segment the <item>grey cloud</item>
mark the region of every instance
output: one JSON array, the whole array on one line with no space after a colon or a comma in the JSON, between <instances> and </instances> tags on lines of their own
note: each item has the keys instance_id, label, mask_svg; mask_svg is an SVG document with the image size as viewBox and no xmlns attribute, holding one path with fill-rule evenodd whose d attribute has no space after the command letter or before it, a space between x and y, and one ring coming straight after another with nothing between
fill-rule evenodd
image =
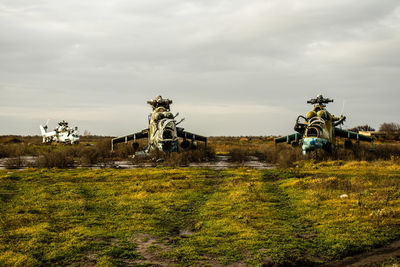
<instances>
[{"instance_id":1,"label":"grey cloud","mask_svg":"<svg viewBox=\"0 0 400 267\"><path fill-rule=\"evenodd\" d=\"M178 1L174 0L130 1L67 1L49 0L43 1L3 0L0 5L0 114L12 107L23 107L38 115L49 109L60 115L76 109L93 117L93 122L87 119L80 121L102 133L115 133L115 128L128 129L123 123L115 125L111 118L101 123L97 123L99 117L104 118L105 110L113 110L116 122L130 112L120 106L132 106L131 119L125 123L137 126L148 111L144 101L160 93L174 99L178 109L180 104L191 106L204 105L208 107L224 104L229 105L279 107L283 114L268 117L264 114L257 118L269 118L265 123L250 123L239 129L234 122L238 115L221 114L222 133L243 134L242 129L255 134L282 133L290 131L296 115L307 111L306 100L320 92L336 99L331 108L337 113L343 99L351 103L346 109L352 125L367 120L376 127L382 121L396 121L398 91L400 6L397 1L327 1L309 0L259 1ZM201 125L205 132L216 134L215 121L208 125L209 120L199 109L184 110L196 119L187 122L190 127ZM27 133L9 123L11 115L3 116L0 121L3 133L14 132ZM11 120L25 122L22 113ZM105 108L98 116L90 110ZM383 115L370 107L377 107L385 111ZM135 107L141 107L145 110L139 114Z\"/></svg>"}]
</instances>

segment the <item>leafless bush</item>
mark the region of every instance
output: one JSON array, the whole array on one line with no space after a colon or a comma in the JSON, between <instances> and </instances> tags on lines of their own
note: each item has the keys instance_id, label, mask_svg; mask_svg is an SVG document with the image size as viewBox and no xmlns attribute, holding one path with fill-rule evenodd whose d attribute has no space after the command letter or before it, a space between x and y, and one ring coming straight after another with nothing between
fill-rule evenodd
<instances>
[{"instance_id":1,"label":"leafless bush","mask_svg":"<svg viewBox=\"0 0 400 267\"><path fill-rule=\"evenodd\" d=\"M118 145L114 147L113 156L116 158L122 159L124 158L128 158L129 155L133 155L135 151L134 150L132 146L133 145L127 144L118 144ZM110 143L111 145L111 142Z\"/></svg>"},{"instance_id":2,"label":"leafless bush","mask_svg":"<svg viewBox=\"0 0 400 267\"><path fill-rule=\"evenodd\" d=\"M99 161L100 157L100 155L98 151L95 147L84 147L79 153L79 157L82 164L87 165L95 164Z\"/></svg>"},{"instance_id":3,"label":"leafless bush","mask_svg":"<svg viewBox=\"0 0 400 267\"><path fill-rule=\"evenodd\" d=\"M367 125L362 125L356 126L347 130L355 132L364 131L375 131L375 129L371 127L372 126L365 124Z\"/></svg>"},{"instance_id":4,"label":"leafless bush","mask_svg":"<svg viewBox=\"0 0 400 267\"><path fill-rule=\"evenodd\" d=\"M182 166L186 166L190 164L188 163L194 162L211 161L215 159L215 152L212 148L206 147L208 148L200 147L199 148L186 150L182 150L178 152L167 153L156 150L151 152L150 156L154 163L160 160L161 159L163 160L159 162L164 166L171 166L175 167Z\"/></svg>"},{"instance_id":5,"label":"leafless bush","mask_svg":"<svg viewBox=\"0 0 400 267\"><path fill-rule=\"evenodd\" d=\"M26 154L26 145L19 143L13 143L11 144L6 144L0 145L0 158L9 157L18 157Z\"/></svg>"},{"instance_id":6,"label":"leafless bush","mask_svg":"<svg viewBox=\"0 0 400 267\"><path fill-rule=\"evenodd\" d=\"M173 167L186 166L190 163L186 153L178 153L174 152L172 153L165 153L165 157L163 163L164 166L171 166Z\"/></svg>"},{"instance_id":7,"label":"leafless bush","mask_svg":"<svg viewBox=\"0 0 400 267\"><path fill-rule=\"evenodd\" d=\"M63 151L65 151L66 155L74 158L79 157L79 155L81 152L84 146L83 145L80 145L76 146L69 146L64 148Z\"/></svg>"},{"instance_id":8,"label":"leafless bush","mask_svg":"<svg viewBox=\"0 0 400 267\"><path fill-rule=\"evenodd\" d=\"M302 157L300 148L288 147L287 147L283 149L277 149L275 153L279 154L278 155L275 159L277 164L280 166L285 168L294 166L293 165L293 163L301 159Z\"/></svg>"},{"instance_id":9,"label":"leafless bush","mask_svg":"<svg viewBox=\"0 0 400 267\"><path fill-rule=\"evenodd\" d=\"M400 145L396 144L381 144L376 146L376 150L374 153L378 159L388 160L394 157L400 157Z\"/></svg>"},{"instance_id":10,"label":"leafless bush","mask_svg":"<svg viewBox=\"0 0 400 267\"><path fill-rule=\"evenodd\" d=\"M68 154L64 151L52 151L54 152L49 152L44 154L37 159L36 164L38 166L44 168L50 168L54 167L61 168L66 168L73 167L74 163L74 161L73 157L66 155Z\"/></svg>"},{"instance_id":11,"label":"leafless bush","mask_svg":"<svg viewBox=\"0 0 400 267\"><path fill-rule=\"evenodd\" d=\"M351 149L345 149L341 147L331 153L320 150L313 151L305 156L302 155L300 146L295 148L284 144L278 144L280 145L266 147L262 153L264 156L266 161L270 163L277 164L283 167L290 167L294 162L302 160L307 160L311 159L317 162L330 160L363 161L386 160L391 160L400 158L400 145L396 144L381 144L375 145L375 149L371 149L370 144L354 144Z\"/></svg>"},{"instance_id":12,"label":"leafless bush","mask_svg":"<svg viewBox=\"0 0 400 267\"><path fill-rule=\"evenodd\" d=\"M244 162L249 160L250 153L248 149L246 148L240 147L236 147L238 148L234 148L229 151L230 159L231 161L236 162Z\"/></svg>"},{"instance_id":13,"label":"leafless bush","mask_svg":"<svg viewBox=\"0 0 400 267\"><path fill-rule=\"evenodd\" d=\"M78 155L82 164L90 164L88 165L99 163L104 163L108 161L111 157L110 144L111 140L109 139L99 140L94 146L86 146L80 149Z\"/></svg>"},{"instance_id":14,"label":"leafless bush","mask_svg":"<svg viewBox=\"0 0 400 267\"><path fill-rule=\"evenodd\" d=\"M278 164L280 166L286 168L286 167L290 167L294 164L293 163L299 160L304 159L304 157L302 157L301 150L299 147L294 147L286 145L271 145L263 149L262 153L264 156L266 162L274 164Z\"/></svg>"},{"instance_id":15,"label":"leafless bush","mask_svg":"<svg viewBox=\"0 0 400 267\"><path fill-rule=\"evenodd\" d=\"M0 158L2 158L9 157L10 155L10 150L8 146L4 145L0 145Z\"/></svg>"},{"instance_id":16,"label":"leafless bush","mask_svg":"<svg viewBox=\"0 0 400 267\"><path fill-rule=\"evenodd\" d=\"M400 124L392 122L390 123L382 123L380 126L379 131L392 132L399 131L400 129Z\"/></svg>"},{"instance_id":17,"label":"leafless bush","mask_svg":"<svg viewBox=\"0 0 400 267\"><path fill-rule=\"evenodd\" d=\"M18 157L12 158L7 159L5 162L5 167L8 169L18 169L24 167L26 163L19 155Z\"/></svg>"}]
</instances>

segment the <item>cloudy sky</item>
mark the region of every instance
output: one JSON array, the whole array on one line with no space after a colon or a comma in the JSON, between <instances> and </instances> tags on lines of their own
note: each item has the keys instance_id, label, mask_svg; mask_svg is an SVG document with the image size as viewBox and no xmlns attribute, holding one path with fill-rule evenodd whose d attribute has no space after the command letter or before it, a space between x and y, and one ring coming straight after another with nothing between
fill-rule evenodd
<instances>
[{"instance_id":1,"label":"cloudy sky","mask_svg":"<svg viewBox=\"0 0 400 267\"><path fill-rule=\"evenodd\" d=\"M311 108L305 102L319 93L336 100L328 106L332 114L339 115L343 112L348 118L345 127L367 124L377 128L383 122L400 122L400 2L396 0L338 0L332 1L310 0L258 0L250 1L228 0L84 0L0 0L0 134L14 134L35 135L40 133L38 125L50 118L50 129L63 118L83 130L102 135L121 135L146 128L147 116L151 109L145 102L158 94L173 99L172 111L187 119L182 124L187 130L206 135L265 135L291 133L296 115L305 113Z\"/></svg>"}]
</instances>

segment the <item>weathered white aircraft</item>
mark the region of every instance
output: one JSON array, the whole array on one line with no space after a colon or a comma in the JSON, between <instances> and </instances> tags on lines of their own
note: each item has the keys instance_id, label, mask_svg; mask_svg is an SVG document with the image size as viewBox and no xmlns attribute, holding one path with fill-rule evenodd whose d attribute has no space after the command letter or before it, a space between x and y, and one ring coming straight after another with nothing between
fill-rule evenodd
<instances>
[{"instance_id":1,"label":"weathered white aircraft","mask_svg":"<svg viewBox=\"0 0 400 267\"><path fill-rule=\"evenodd\" d=\"M47 131L48 127L48 125L47 127L48 121L47 121L45 126L40 125L40 129L43 139L43 143L49 143L53 142L69 144L78 144L80 140L78 129L78 127L70 128L67 122L63 120L63 121L58 123L58 127L54 129L55 130L49 132Z\"/></svg>"},{"instance_id":2,"label":"weathered white aircraft","mask_svg":"<svg viewBox=\"0 0 400 267\"><path fill-rule=\"evenodd\" d=\"M149 116L149 127L139 132L119 137L112 139L111 145L113 150L115 144L132 140L134 141L133 146L135 152L139 147L139 143L136 142L137 139L145 138L149 139L147 145L144 149L144 153L148 154L150 150L158 150L166 152L175 152L179 150L178 139L181 137L182 141L180 144L180 148L197 147L197 141L203 141L207 146L207 137L188 132L182 128L176 126L185 119L183 119L178 122L175 120L179 113L174 116L170 110L170 104L172 104L172 100L168 99L164 99L160 96L158 96L154 99L146 102L152 106L153 111ZM187 141L188 139L192 142Z\"/></svg>"}]
</instances>

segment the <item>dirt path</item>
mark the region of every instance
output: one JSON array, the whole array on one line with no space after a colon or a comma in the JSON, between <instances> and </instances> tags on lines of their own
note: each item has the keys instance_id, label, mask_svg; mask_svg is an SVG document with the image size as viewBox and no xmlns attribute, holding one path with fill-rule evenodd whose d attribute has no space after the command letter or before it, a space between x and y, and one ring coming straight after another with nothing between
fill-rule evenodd
<instances>
[{"instance_id":1,"label":"dirt path","mask_svg":"<svg viewBox=\"0 0 400 267\"><path fill-rule=\"evenodd\" d=\"M166 251L170 249L164 244L160 242L153 236L149 234L139 233L133 236L133 240L137 245L136 251L144 258L139 260L135 260L131 262L126 262L128 265L131 264L135 265L140 264L148 264L152 266L168 266L172 264L172 262L166 259L159 257L155 251L151 251L152 249L154 250L155 248L161 251Z\"/></svg>"},{"instance_id":2,"label":"dirt path","mask_svg":"<svg viewBox=\"0 0 400 267\"><path fill-rule=\"evenodd\" d=\"M342 260L330 263L324 266L382 266L383 263L393 258L400 258L400 240L396 240L390 244L380 248L373 249L370 251L366 252L353 256L345 258Z\"/></svg>"}]
</instances>

